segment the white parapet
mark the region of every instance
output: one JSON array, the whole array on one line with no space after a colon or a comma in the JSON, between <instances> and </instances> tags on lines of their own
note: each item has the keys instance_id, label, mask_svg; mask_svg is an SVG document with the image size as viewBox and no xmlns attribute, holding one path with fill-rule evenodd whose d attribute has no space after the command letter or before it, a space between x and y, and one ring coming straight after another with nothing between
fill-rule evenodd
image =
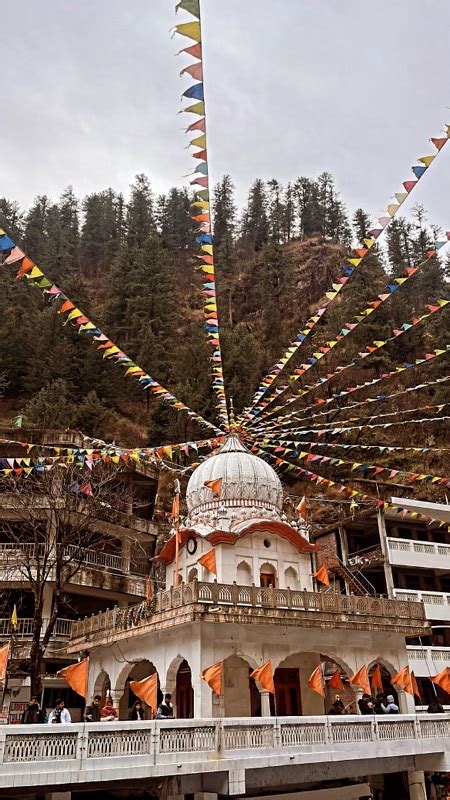
<instances>
[{"instance_id":1,"label":"white parapet","mask_svg":"<svg viewBox=\"0 0 450 800\"><path fill-rule=\"evenodd\" d=\"M262 770L274 767L311 766L326 762L339 770L351 761L352 776L367 774L368 762L374 775L389 760L395 759L395 770L407 769L413 757L418 766L422 757L436 770L450 770L450 714L432 715L379 716L250 718L99 723L50 726L5 726L0 729L0 788L15 787L56 786L62 789L85 783L97 783L189 775L227 773L229 786L241 784L246 770Z\"/></svg>"},{"instance_id":2,"label":"white parapet","mask_svg":"<svg viewBox=\"0 0 450 800\"><path fill-rule=\"evenodd\" d=\"M429 569L450 570L450 545L436 542L420 541L404 539L400 538L388 537L387 542L389 553L389 560L392 566L405 566L422 569Z\"/></svg>"},{"instance_id":3,"label":"white parapet","mask_svg":"<svg viewBox=\"0 0 450 800\"><path fill-rule=\"evenodd\" d=\"M424 604L426 616L428 620L450 621L450 593L442 592L399 589L395 588L393 592L395 599L413 602L421 602Z\"/></svg>"}]
</instances>

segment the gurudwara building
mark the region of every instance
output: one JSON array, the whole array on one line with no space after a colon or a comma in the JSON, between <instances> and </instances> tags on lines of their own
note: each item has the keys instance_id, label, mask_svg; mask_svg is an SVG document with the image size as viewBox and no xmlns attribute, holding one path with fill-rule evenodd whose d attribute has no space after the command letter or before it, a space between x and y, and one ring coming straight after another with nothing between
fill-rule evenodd
<instances>
[{"instance_id":1,"label":"gurudwara building","mask_svg":"<svg viewBox=\"0 0 450 800\"><path fill-rule=\"evenodd\" d=\"M80 726L74 759L78 759L69 788L77 785L76 768L85 785L130 787L137 780L156 781L155 795L174 797L216 798L220 796L290 798L294 800L346 800L369 797L426 798L425 772L448 769L449 715L415 714L414 697L390 680L409 662L405 638L426 635L429 629L422 603L353 594L349 586L344 594L316 584L313 575L320 563L320 546L311 543L301 521L288 520L283 511L283 490L278 476L268 464L248 451L236 436L230 436L220 450L197 466L189 481L186 496L188 516L165 544L156 559L165 567L165 583L148 602L126 609L117 607L74 623L68 650L74 657L89 658L89 695L110 693L119 712L120 723ZM160 694L171 693L175 719L126 722L135 698L129 683L157 674ZM399 716L358 714L364 686L348 680L366 666L369 679L376 669L386 693L393 694L399 707ZM336 694L327 687L328 677L337 674L342 681L341 699L346 707L346 716L328 715ZM275 691L268 691L250 673L270 660ZM215 693L201 675L206 668L220 664L222 677L220 693ZM323 692L311 689L311 675L322 675Z\"/></svg>"}]
</instances>

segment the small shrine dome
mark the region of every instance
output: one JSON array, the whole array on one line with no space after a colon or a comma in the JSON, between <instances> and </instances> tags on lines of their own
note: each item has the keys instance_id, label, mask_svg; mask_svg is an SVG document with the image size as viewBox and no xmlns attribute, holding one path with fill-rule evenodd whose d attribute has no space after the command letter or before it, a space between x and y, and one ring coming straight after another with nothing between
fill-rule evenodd
<instances>
[{"instance_id":1,"label":"small shrine dome","mask_svg":"<svg viewBox=\"0 0 450 800\"><path fill-rule=\"evenodd\" d=\"M235 515L238 509L251 509L252 514L267 518L279 519L282 512L283 502L283 492L281 482L273 468L260 458L250 452L240 441L238 437L231 435L217 453L209 457L195 469L188 483L186 497L189 517L192 521L201 516L205 518L211 514L215 516L219 510L221 516ZM205 481L212 481L221 479L220 493L216 494L205 485Z\"/></svg>"}]
</instances>

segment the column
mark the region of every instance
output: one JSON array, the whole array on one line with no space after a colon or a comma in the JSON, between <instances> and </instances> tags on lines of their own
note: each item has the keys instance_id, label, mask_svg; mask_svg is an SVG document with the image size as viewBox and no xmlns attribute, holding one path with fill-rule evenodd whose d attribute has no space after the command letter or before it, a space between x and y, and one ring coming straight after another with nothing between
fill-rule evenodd
<instances>
[{"instance_id":1,"label":"column","mask_svg":"<svg viewBox=\"0 0 450 800\"><path fill-rule=\"evenodd\" d=\"M409 771L408 774L408 784L409 788L410 800L426 800L427 796L426 789L424 771Z\"/></svg>"},{"instance_id":2,"label":"column","mask_svg":"<svg viewBox=\"0 0 450 800\"><path fill-rule=\"evenodd\" d=\"M396 686L396 689L398 698L399 714L415 714L415 704L414 697L410 694L406 692L402 687Z\"/></svg>"},{"instance_id":3,"label":"column","mask_svg":"<svg viewBox=\"0 0 450 800\"><path fill-rule=\"evenodd\" d=\"M270 704L270 693L265 691L260 691L261 703L261 717L271 717Z\"/></svg>"},{"instance_id":4,"label":"column","mask_svg":"<svg viewBox=\"0 0 450 800\"><path fill-rule=\"evenodd\" d=\"M120 702L123 695L123 691L111 689L109 693L112 699L114 707L118 713L118 719L120 719Z\"/></svg>"},{"instance_id":5,"label":"column","mask_svg":"<svg viewBox=\"0 0 450 800\"><path fill-rule=\"evenodd\" d=\"M355 698L356 712L357 714L361 714L360 708L358 704L358 701L362 698L363 694L363 689L362 689L358 687L353 687Z\"/></svg>"},{"instance_id":6,"label":"column","mask_svg":"<svg viewBox=\"0 0 450 800\"><path fill-rule=\"evenodd\" d=\"M387 535L384 512L379 509L377 513L377 521L381 548L384 558L384 571L388 597L393 599L394 595L394 583L392 569L390 564L389 551L387 540Z\"/></svg>"}]
</instances>

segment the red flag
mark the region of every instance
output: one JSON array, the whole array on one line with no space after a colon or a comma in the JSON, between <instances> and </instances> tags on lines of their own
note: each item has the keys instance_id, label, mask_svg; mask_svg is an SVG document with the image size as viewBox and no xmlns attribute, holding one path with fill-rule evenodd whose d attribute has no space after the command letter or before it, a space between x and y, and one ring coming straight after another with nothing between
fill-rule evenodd
<instances>
[{"instance_id":1,"label":"red flag","mask_svg":"<svg viewBox=\"0 0 450 800\"><path fill-rule=\"evenodd\" d=\"M309 678L308 683L309 688L310 688L324 697L325 695L324 685L322 672L320 664L311 674Z\"/></svg>"},{"instance_id":2,"label":"red flag","mask_svg":"<svg viewBox=\"0 0 450 800\"><path fill-rule=\"evenodd\" d=\"M253 678L259 682L262 688L271 693L275 695L275 689L274 685L272 665L272 662L269 658L261 667L257 668L251 673L249 677Z\"/></svg>"},{"instance_id":3,"label":"red flag","mask_svg":"<svg viewBox=\"0 0 450 800\"><path fill-rule=\"evenodd\" d=\"M383 686L381 670L380 666L377 664L374 668L370 681L373 687L377 689L383 690Z\"/></svg>"},{"instance_id":4,"label":"red flag","mask_svg":"<svg viewBox=\"0 0 450 800\"><path fill-rule=\"evenodd\" d=\"M340 676L339 668L338 670L337 668L328 682L328 687L333 688L339 691L343 691L345 687Z\"/></svg>"},{"instance_id":5,"label":"red flag","mask_svg":"<svg viewBox=\"0 0 450 800\"><path fill-rule=\"evenodd\" d=\"M435 676L431 677L430 680L437 685L445 691L450 694L450 667L445 667L442 671Z\"/></svg>"},{"instance_id":6,"label":"red flag","mask_svg":"<svg viewBox=\"0 0 450 800\"><path fill-rule=\"evenodd\" d=\"M57 671L57 675L61 676L69 687L79 695L85 698L87 697L88 680L89 670L89 656L78 663L69 666Z\"/></svg>"},{"instance_id":7,"label":"red flag","mask_svg":"<svg viewBox=\"0 0 450 800\"><path fill-rule=\"evenodd\" d=\"M317 581L329 587L330 585L328 571L324 563L316 572L312 573L312 577L316 578Z\"/></svg>"},{"instance_id":8,"label":"red flag","mask_svg":"<svg viewBox=\"0 0 450 800\"><path fill-rule=\"evenodd\" d=\"M205 567L208 571L217 575L216 560L215 551L213 547L211 550L210 550L198 559L197 562L198 563Z\"/></svg>"},{"instance_id":9,"label":"red flag","mask_svg":"<svg viewBox=\"0 0 450 800\"><path fill-rule=\"evenodd\" d=\"M9 655L10 645L6 644L0 648L0 684L5 684L7 673L7 666Z\"/></svg>"},{"instance_id":10,"label":"red flag","mask_svg":"<svg viewBox=\"0 0 450 800\"><path fill-rule=\"evenodd\" d=\"M223 662L220 661L209 667L203 670L201 674L202 679L206 681L212 690L218 695L222 695L222 684Z\"/></svg>"},{"instance_id":11,"label":"red flag","mask_svg":"<svg viewBox=\"0 0 450 800\"><path fill-rule=\"evenodd\" d=\"M363 665L356 673L349 678L349 682L353 685L363 689L364 692L370 695L371 693L367 666Z\"/></svg>"},{"instance_id":12,"label":"red flag","mask_svg":"<svg viewBox=\"0 0 450 800\"><path fill-rule=\"evenodd\" d=\"M130 681L129 684L130 688L137 697L144 702L156 713L157 707L158 674L155 672L154 674L139 681Z\"/></svg>"},{"instance_id":13,"label":"red flag","mask_svg":"<svg viewBox=\"0 0 450 800\"><path fill-rule=\"evenodd\" d=\"M219 495L221 491L223 480L222 478L218 478L213 480L208 480L204 482L204 486L205 486L210 489L213 493Z\"/></svg>"}]
</instances>

